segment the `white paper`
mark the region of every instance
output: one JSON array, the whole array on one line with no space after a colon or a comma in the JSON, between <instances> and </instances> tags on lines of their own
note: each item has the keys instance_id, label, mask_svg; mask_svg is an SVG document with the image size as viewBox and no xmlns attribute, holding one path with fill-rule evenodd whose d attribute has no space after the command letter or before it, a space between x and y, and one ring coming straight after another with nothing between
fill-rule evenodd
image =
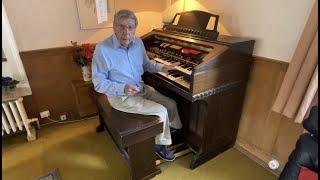
<instances>
[{"instance_id":1,"label":"white paper","mask_svg":"<svg viewBox=\"0 0 320 180\"><path fill-rule=\"evenodd\" d=\"M106 22L108 18L107 17L107 1L105 0L95 0L96 4L97 16L98 24L103 23L101 22Z\"/></svg>"}]
</instances>

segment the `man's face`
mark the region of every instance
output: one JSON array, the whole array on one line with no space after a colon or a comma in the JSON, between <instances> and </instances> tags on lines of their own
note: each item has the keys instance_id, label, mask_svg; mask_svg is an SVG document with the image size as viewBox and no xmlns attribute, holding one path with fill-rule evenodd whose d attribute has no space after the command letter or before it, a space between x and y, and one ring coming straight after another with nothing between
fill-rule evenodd
<instances>
[{"instance_id":1,"label":"man's face","mask_svg":"<svg viewBox=\"0 0 320 180\"><path fill-rule=\"evenodd\" d=\"M128 48L130 43L131 43L135 33L135 21L132 19L130 19L122 18L115 24L114 31L117 38L121 45L127 48Z\"/></svg>"}]
</instances>

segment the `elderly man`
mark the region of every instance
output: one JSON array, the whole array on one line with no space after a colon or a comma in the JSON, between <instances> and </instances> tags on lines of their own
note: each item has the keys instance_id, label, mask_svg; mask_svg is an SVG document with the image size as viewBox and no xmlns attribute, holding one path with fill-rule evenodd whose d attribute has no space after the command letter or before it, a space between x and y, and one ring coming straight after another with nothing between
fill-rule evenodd
<instances>
[{"instance_id":1,"label":"elderly man","mask_svg":"<svg viewBox=\"0 0 320 180\"><path fill-rule=\"evenodd\" d=\"M158 115L163 123L163 132L155 137L155 142L156 146L155 149L157 154L163 159L168 161L172 161L176 158L173 153L166 148L172 143L170 129L181 129L182 125L178 113L175 101L161 94L151 87L144 84L142 77L143 73L147 71L152 73L163 72L167 73L171 69L179 64L167 65L159 64L154 61L149 59L146 53L142 40L135 35L135 31L138 24L137 19L133 12L128 10L119 10L114 16L113 29L115 33L105 40L97 44L93 57L92 68L92 80L94 85L94 89L98 92L107 95L110 105L117 110L130 113L134 113L146 115Z\"/></svg>"}]
</instances>

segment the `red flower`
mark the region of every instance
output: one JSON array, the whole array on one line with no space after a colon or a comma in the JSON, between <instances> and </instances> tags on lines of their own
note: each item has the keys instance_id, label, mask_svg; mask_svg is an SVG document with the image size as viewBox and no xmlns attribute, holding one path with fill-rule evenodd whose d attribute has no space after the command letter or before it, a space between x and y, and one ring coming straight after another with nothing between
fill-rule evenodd
<instances>
[{"instance_id":1,"label":"red flower","mask_svg":"<svg viewBox=\"0 0 320 180\"><path fill-rule=\"evenodd\" d=\"M73 58L77 64L81 66L85 66L89 63L92 62L93 55L95 48L95 44L85 43L79 46L76 42L71 41L72 46L75 48L73 54Z\"/></svg>"}]
</instances>

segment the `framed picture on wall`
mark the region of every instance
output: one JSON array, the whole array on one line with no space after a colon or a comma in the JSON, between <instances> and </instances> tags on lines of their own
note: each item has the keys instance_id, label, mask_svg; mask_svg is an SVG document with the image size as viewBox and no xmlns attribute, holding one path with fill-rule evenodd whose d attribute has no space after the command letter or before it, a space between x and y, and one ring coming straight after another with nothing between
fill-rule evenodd
<instances>
[{"instance_id":1,"label":"framed picture on wall","mask_svg":"<svg viewBox=\"0 0 320 180\"><path fill-rule=\"evenodd\" d=\"M115 14L115 0L105 0L107 3L107 10L108 14L107 15L108 19L107 22L103 22L99 24L97 18L97 13L95 0L76 0L76 2L78 14L80 25L80 29L84 30L91 29L95 29L108 28L112 27L114 12Z\"/></svg>"}]
</instances>

